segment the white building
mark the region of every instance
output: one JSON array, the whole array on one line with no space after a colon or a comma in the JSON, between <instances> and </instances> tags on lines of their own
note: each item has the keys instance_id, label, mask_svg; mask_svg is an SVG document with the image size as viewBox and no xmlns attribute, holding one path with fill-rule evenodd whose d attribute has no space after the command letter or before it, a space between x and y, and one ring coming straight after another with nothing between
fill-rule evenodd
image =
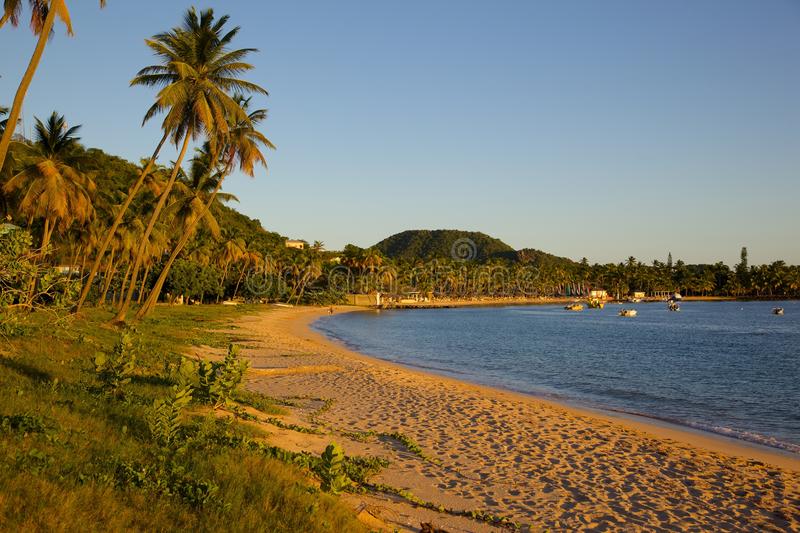
<instances>
[{"instance_id":1,"label":"white building","mask_svg":"<svg viewBox=\"0 0 800 533\"><path fill-rule=\"evenodd\" d=\"M285 246L288 248L299 249L301 250L305 248L305 242L301 240L295 240L287 239L285 242Z\"/></svg>"}]
</instances>

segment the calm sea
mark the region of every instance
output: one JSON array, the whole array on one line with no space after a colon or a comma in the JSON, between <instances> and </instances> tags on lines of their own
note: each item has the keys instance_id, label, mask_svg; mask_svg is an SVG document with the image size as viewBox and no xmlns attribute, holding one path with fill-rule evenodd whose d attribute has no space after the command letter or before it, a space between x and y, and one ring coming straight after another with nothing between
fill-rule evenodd
<instances>
[{"instance_id":1,"label":"calm sea","mask_svg":"<svg viewBox=\"0 0 800 533\"><path fill-rule=\"evenodd\" d=\"M634 413L800 453L800 302L686 302L678 313L669 312L664 303L628 304L639 312L634 318L618 317L619 305L607 305L604 310L565 311L562 306L534 306L381 311L344 314L321 318L314 328L364 354L470 381L589 406ZM786 308L785 316L774 316L770 310L777 305Z\"/></svg>"}]
</instances>

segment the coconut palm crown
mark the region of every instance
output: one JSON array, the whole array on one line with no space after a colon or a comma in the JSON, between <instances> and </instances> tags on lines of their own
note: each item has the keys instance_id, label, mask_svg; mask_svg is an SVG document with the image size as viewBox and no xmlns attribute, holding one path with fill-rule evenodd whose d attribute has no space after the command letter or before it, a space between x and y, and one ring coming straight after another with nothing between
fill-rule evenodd
<instances>
[{"instance_id":1,"label":"coconut palm crown","mask_svg":"<svg viewBox=\"0 0 800 533\"><path fill-rule=\"evenodd\" d=\"M162 126L165 131L170 131L176 145L187 133L194 138L205 134L214 150L218 139L229 132L228 123L248 122L249 118L232 94L236 92L268 94L266 90L254 83L240 79L239 75L252 69L252 65L243 61L247 55L258 50L251 48L230 50L229 45L238 33L239 27L224 31L229 16L224 16L215 21L212 8L199 13L192 7L185 13L183 25L166 32L145 41L162 63L141 69L130 84L161 87L155 102L146 112L143 123L162 113L166 113Z\"/></svg>"},{"instance_id":2,"label":"coconut palm crown","mask_svg":"<svg viewBox=\"0 0 800 533\"><path fill-rule=\"evenodd\" d=\"M53 231L57 226L63 231L74 222L85 223L93 216L92 196L95 190L95 184L91 178L78 170L75 165L77 161L74 155L74 149L79 138L75 136L81 126L68 127L63 116L54 111L45 123L36 118L35 131L35 142L22 150L23 169L10 178L2 188L6 194L19 192L20 196L18 206L19 212L30 220L37 219L44 219L44 225L41 248L46 249Z\"/></svg>"}]
</instances>

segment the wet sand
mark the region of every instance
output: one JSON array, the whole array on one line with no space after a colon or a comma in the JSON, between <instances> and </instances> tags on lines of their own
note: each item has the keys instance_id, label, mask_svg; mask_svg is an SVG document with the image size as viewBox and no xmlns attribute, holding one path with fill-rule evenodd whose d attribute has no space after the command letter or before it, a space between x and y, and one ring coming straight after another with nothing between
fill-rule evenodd
<instances>
[{"instance_id":1,"label":"wet sand","mask_svg":"<svg viewBox=\"0 0 800 533\"><path fill-rule=\"evenodd\" d=\"M527 530L737 530L782 531L800 529L800 456L728 439L630 417L587 410L413 370L352 352L311 330L309 325L328 308L270 308L257 315L238 319L232 332L239 340L253 368L247 375L247 387L294 403L283 422L318 428L325 434L316 435L268 426L271 442L288 448L320 453L331 439L340 443L348 454L378 455L392 462L373 481L408 491L423 500L457 510L479 510L513 519ZM416 532L424 521L450 531L488 531L496 529L482 522L423 509L384 494L345 495L366 521ZM402 433L421 445L425 459L408 451L395 440L381 435L361 439L349 438L344 432Z\"/></svg>"}]
</instances>

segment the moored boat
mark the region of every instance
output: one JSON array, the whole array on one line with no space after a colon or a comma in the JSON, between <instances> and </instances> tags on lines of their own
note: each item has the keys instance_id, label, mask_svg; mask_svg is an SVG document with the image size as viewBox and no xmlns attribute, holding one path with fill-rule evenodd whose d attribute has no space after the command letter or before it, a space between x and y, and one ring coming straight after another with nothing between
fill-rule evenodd
<instances>
[{"instance_id":1,"label":"moored boat","mask_svg":"<svg viewBox=\"0 0 800 533\"><path fill-rule=\"evenodd\" d=\"M671 311L676 312L680 311L680 307L677 302L671 301L668 305L668 310Z\"/></svg>"},{"instance_id":2,"label":"moored boat","mask_svg":"<svg viewBox=\"0 0 800 533\"><path fill-rule=\"evenodd\" d=\"M776 315L784 315L784 308L780 307L775 307L777 308L773 308L772 313Z\"/></svg>"},{"instance_id":3,"label":"moored boat","mask_svg":"<svg viewBox=\"0 0 800 533\"><path fill-rule=\"evenodd\" d=\"M637 315L637 311L634 309L626 309L624 308L619 311L619 316L628 317L634 317Z\"/></svg>"},{"instance_id":4,"label":"moored boat","mask_svg":"<svg viewBox=\"0 0 800 533\"><path fill-rule=\"evenodd\" d=\"M570 311L581 311L585 308L582 304L578 303L577 303L566 305L564 309Z\"/></svg>"}]
</instances>

